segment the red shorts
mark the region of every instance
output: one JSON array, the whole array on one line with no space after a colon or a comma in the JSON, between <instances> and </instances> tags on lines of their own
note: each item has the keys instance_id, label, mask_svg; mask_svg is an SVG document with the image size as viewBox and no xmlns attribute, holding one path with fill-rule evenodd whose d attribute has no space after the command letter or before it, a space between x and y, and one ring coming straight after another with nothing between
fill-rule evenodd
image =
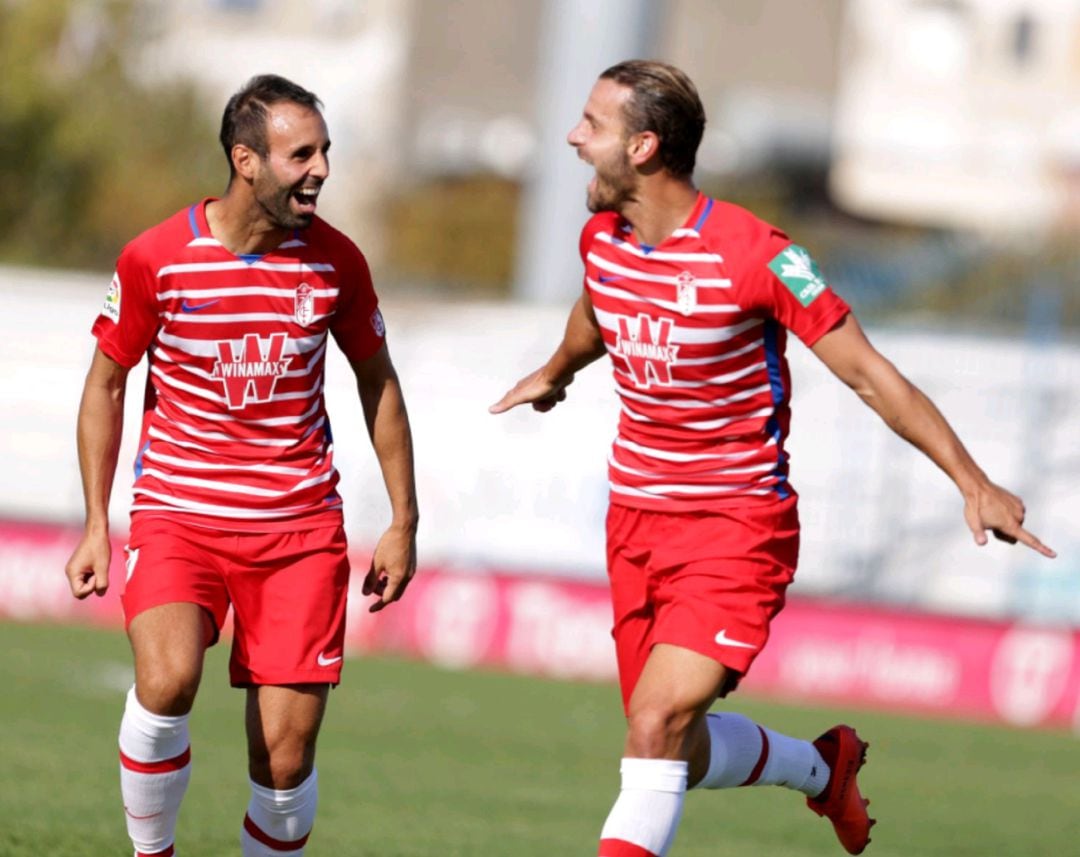
<instances>
[{"instance_id":1,"label":"red shorts","mask_svg":"<svg viewBox=\"0 0 1080 857\"><path fill-rule=\"evenodd\" d=\"M783 607L786 589L794 577L799 545L799 528L795 496L772 504L704 513L666 513L611 504L607 519L607 556L614 615L614 636L623 699L626 706L653 645L660 643L673 644L703 654L744 675L768 639L770 621Z\"/></svg>"},{"instance_id":2,"label":"red shorts","mask_svg":"<svg viewBox=\"0 0 1080 857\"><path fill-rule=\"evenodd\" d=\"M126 627L140 612L166 603L189 602L205 607L219 633L231 603L233 610L233 640L229 676L233 686L339 682L342 661L349 571L346 536L341 526L287 532L255 533L208 529L160 519L134 519L129 539L126 582L122 598Z\"/></svg>"}]
</instances>

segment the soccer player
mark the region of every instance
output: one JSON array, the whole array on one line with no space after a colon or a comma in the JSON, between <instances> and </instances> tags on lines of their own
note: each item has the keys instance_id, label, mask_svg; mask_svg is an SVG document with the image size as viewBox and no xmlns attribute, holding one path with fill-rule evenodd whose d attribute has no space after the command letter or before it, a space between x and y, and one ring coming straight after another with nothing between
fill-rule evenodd
<instances>
[{"instance_id":1,"label":"soccer player","mask_svg":"<svg viewBox=\"0 0 1080 857\"><path fill-rule=\"evenodd\" d=\"M340 682L349 567L331 430L324 404L324 368L329 335L349 359L391 507L391 523L377 544L362 587L377 612L402 597L415 569L416 504L410 426L365 257L348 238L315 215L318 197L327 176L330 141L317 96L280 76L255 77L228 101L220 136L231 170L225 195L200 201L137 237L124 248L93 331L98 343L85 384L78 420L78 444L86 507L85 533L65 569L75 598L104 594L109 584L108 500L118 458L127 374L146 354L149 366L122 599L136 673L119 729L120 777L127 827L137 855L173 855L177 815L191 772L188 721L201 676L205 649L216 642L231 604L234 623L230 683L245 688L251 798L239 833L244 857L302 854L314 821L317 800L316 739L330 687Z\"/></svg>"},{"instance_id":2,"label":"soccer player","mask_svg":"<svg viewBox=\"0 0 1080 857\"><path fill-rule=\"evenodd\" d=\"M808 253L775 228L735 205L708 198L693 186L692 173L706 118L695 87L682 71L659 62L627 61L603 71L567 141L596 170L586 197L592 216L580 236L585 282L558 347L545 365L522 379L490 410L496 414L525 403L544 413L563 400L576 372L605 354L610 355L621 406L618 434L609 459L610 503L607 522L607 554L620 682L628 726L621 768L622 789L601 831L600 857L647 857L669 853L687 789L779 784L806 794L809 809L829 819L842 846L854 855L866 848L872 823L856 780L868 747L849 726L835 726L812 742L781 735L735 713L707 714L714 701L732 691L767 641L770 622L781 609L797 563L799 525L784 445L790 419L790 379L784 352L787 331L793 332L900 435L928 455L955 482L964 500L964 515L978 545L987 543L986 531L1053 557L1053 552L1022 527L1025 506L981 471L934 405L870 345L848 307L828 286Z\"/></svg>"}]
</instances>

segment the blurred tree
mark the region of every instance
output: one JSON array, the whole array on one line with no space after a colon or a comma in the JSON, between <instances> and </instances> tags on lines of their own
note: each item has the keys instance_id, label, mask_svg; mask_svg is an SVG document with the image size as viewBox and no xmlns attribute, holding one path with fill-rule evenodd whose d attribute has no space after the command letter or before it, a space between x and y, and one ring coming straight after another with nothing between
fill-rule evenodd
<instances>
[{"instance_id":1,"label":"blurred tree","mask_svg":"<svg viewBox=\"0 0 1080 857\"><path fill-rule=\"evenodd\" d=\"M5 189L0 195L0 261L109 270L124 242L193 199L222 189L226 176L213 125L188 85L145 90L128 73L142 34L139 5L129 0L52 0L44 3L9 0L0 4L0 185Z\"/></svg>"}]
</instances>

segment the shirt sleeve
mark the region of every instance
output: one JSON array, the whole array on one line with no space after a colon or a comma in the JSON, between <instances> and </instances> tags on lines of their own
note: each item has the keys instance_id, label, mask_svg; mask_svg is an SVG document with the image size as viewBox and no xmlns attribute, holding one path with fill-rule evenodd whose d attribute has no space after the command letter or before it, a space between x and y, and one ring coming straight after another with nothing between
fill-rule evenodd
<instances>
[{"instance_id":1,"label":"shirt sleeve","mask_svg":"<svg viewBox=\"0 0 1080 857\"><path fill-rule=\"evenodd\" d=\"M142 260L133 245L129 245L122 251L106 294L103 307L91 330L102 352L126 368L132 368L138 364L149 347L160 326L156 294L156 276L151 267Z\"/></svg>"},{"instance_id":2,"label":"shirt sleeve","mask_svg":"<svg viewBox=\"0 0 1080 857\"><path fill-rule=\"evenodd\" d=\"M331 334L350 363L362 361L374 355L385 342L385 326L366 260L361 252L350 243L339 286L338 302L330 326Z\"/></svg>"},{"instance_id":3,"label":"shirt sleeve","mask_svg":"<svg viewBox=\"0 0 1080 857\"><path fill-rule=\"evenodd\" d=\"M851 311L849 305L830 288L816 263L805 248L793 243L782 231L772 227L759 243L758 252L751 254L752 262L745 273L753 308L774 319L790 330L809 348Z\"/></svg>"}]
</instances>

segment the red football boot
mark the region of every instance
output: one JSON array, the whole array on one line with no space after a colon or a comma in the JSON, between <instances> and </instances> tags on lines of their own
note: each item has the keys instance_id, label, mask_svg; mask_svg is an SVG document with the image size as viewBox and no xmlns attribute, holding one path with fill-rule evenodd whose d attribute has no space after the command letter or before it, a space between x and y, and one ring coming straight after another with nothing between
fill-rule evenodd
<instances>
[{"instance_id":1,"label":"red football boot","mask_svg":"<svg viewBox=\"0 0 1080 857\"><path fill-rule=\"evenodd\" d=\"M861 854L869 842L869 833L876 820L869 817L867 810L870 801L861 797L857 783L857 775L865 760L868 744L859 739L854 729L845 725L837 725L812 742L830 767L831 776L823 792L817 798L807 798L807 806L817 814L829 818L840 842L847 852L854 855Z\"/></svg>"}]
</instances>

